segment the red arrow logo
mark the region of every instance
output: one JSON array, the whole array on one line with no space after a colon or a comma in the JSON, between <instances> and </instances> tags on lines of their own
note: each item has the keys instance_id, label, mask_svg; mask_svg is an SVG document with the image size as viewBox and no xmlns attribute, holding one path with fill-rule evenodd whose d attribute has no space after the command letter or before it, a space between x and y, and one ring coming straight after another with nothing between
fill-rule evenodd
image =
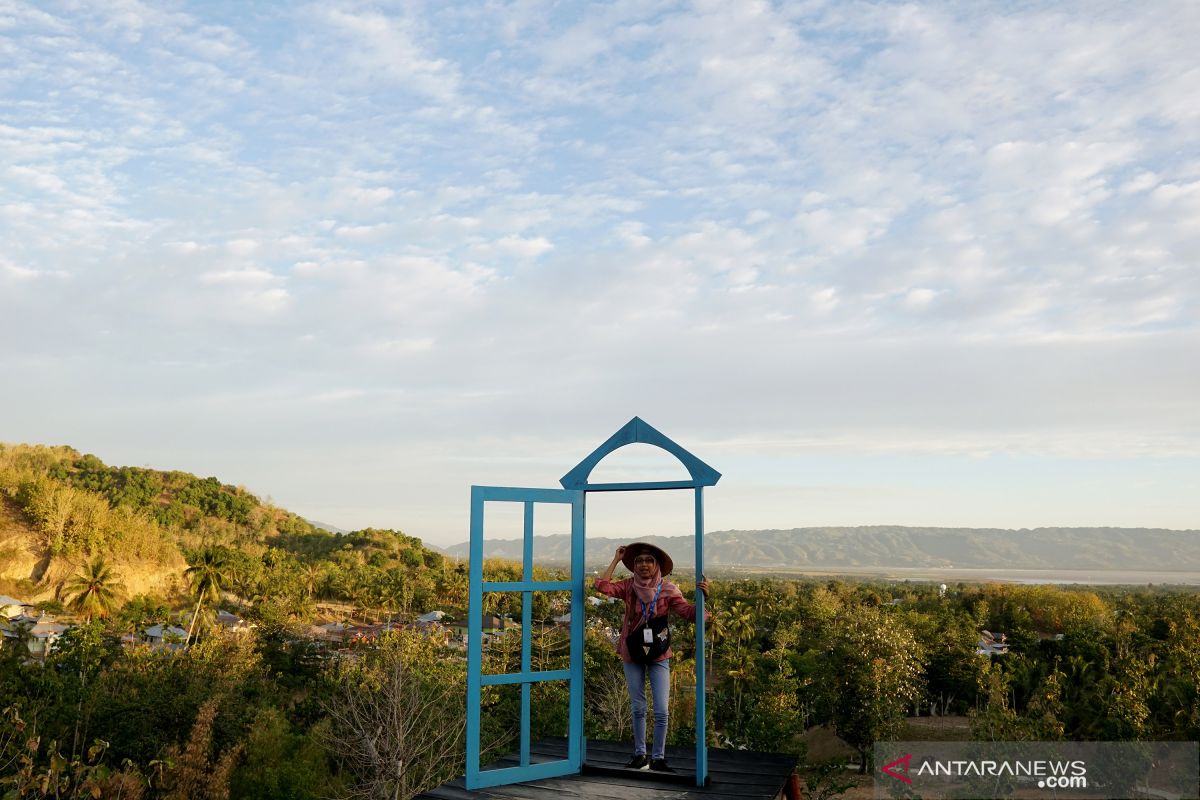
<instances>
[{"instance_id":1,"label":"red arrow logo","mask_svg":"<svg viewBox=\"0 0 1200 800\"><path fill-rule=\"evenodd\" d=\"M908 754L881 767L881 771L908 784L912 783L911 779L907 777L907 774L912 756L912 754ZM903 765L903 774L892 771L892 768L898 765Z\"/></svg>"}]
</instances>

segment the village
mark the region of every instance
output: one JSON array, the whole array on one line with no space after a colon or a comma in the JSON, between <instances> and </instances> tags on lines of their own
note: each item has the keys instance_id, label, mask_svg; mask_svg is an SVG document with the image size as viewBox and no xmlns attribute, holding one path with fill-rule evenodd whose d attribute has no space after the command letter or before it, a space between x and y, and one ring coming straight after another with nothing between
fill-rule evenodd
<instances>
[{"instance_id":1,"label":"village","mask_svg":"<svg viewBox=\"0 0 1200 800\"><path fill-rule=\"evenodd\" d=\"M318 618L309 625L297 624L289 628L297 639L305 638L321 643L334 653L349 654L355 646L373 642L390 631L408 630L420 632L453 649L465 652L468 639L467 620L456 620L441 610L431 610L406 621L391 617L382 621L353 621L352 607L336 604L318 605ZM30 602L0 594L0 648L26 647L29 660L44 661L64 635L80 623L75 615L54 613L46 608L59 608L56 602ZM128 647L142 646L167 651L181 650L216 630L236 634L254 630L258 625L222 608L213 615L201 612L194 626L189 611L174 615L174 620L136 627L121 634L120 643ZM485 648L498 637L521 632L521 623L506 615L487 614L482 621L482 643ZM568 629L572 620L569 611L551 618L542 627ZM597 628L614 642L617 632L599 620L589 620L589 625ZM596 608L609 600L598 597L587 597L588 604Z\"/></svg>"},{"instance_id":2,"label":"village","mask_svg":"<svg viewBox=\"0 0 1200 800\"><path fill-rule=\"evenodd\" d=\"M465 652L468 639L467 620L456 620L441 610L430 610L407 621L396 619L371 622L352 621L349 606L318 605L319 618L310 624L292 626L294 634L326 645L334 652L349 653L354 646L373 642L386 633L399 630L414 630L434 638L450 648ZM54 604L28 602L6 595L0 595L0 648L26 646L31 660L43 660L52 652L59 639L79 622L71 615L56 616L43 607ZM121 644L128 647L144 645L153 649L180 650L214 630L237 633L253 630L257 625L229 611L219 610L204 623L204 614L192 631L192 617L186 611L178 614L175 622L160 622L124 632L120 637ZM521 624L507 615L488 614L481 620L482 643L485 648L496 638L521 631ZM1009 644L1004 633L981 630L976 654L990 657L1008 654ZM588 627L597 627L611 641L616 642L617 631L596 619L588 619ZM569 629L571 617L569 611L551 618L547 627ZM607 598L588 596L587 603L593 608L611 601Z\"/></svg>"}]
</instances>

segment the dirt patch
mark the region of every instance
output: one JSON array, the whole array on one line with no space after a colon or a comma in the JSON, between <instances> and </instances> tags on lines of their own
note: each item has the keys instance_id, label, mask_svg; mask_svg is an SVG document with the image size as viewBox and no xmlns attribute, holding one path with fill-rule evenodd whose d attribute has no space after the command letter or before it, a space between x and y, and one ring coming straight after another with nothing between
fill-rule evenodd
<instances>
[{"instance_id":1,"label":"dirt patch","mask_svg":"<svg viewBox=\"0 0 1200 800\"><path fill-rule=\"evenodd\" d=\"M906 740L917 741L969 741L971 737L969 718L961 715L913 717L907 718L905 731L902 738Z\"/></svg>"},{"instance_id":2,"label":"dirt patch","mask_svg":"<svg viewBox=\"0 0 1200 800\"><path fill-rule=\"evenodd\" d=\"M807 755L806 762L811 763L818 763L838 758L857 760L857 751L837 736L832 729L827 726L815 726L805 731L800 738L807 746Z\"/></svg>"}]
</instances>

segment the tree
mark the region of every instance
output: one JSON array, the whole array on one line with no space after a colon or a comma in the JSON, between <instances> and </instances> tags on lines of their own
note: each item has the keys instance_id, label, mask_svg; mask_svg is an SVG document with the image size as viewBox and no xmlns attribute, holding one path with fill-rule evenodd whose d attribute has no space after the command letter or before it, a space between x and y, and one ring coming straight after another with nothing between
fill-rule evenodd
<instances>
[{"instance_id":1,"label":"tree","mask_svg":"<svg viewBox=\"0 0 1200 800\"><path fill-rule=\"evenodd\" d=\"M243 763L236 768L231 779L231 796L237 798L254 798L258 800L318 800L342 795L340 783L331 773L326 752L319 742L319 735L293 732L286 716L278 708L266 707L259 710L246 738ZM327 728L328 719L318 724Z\"/></svg>"},{"instance_id":2,"label":"tree","mask_svg":"<svg viewBox=\"0 0 1200 800\"><path fill-rule=\"evenodd\" d=\"M347 796L381 800L406 800L460 772L465 746L465 709L461 701L465 690L465 673L460 664L447 660L433 641L416 633L399 632L383 637L376 649L364 652L361 664L342 673L335 696L324 705L333 725L324 732L327 746L334 751L357 779Z\"/></svg>"},{"instance_id":3,"label":"tree","mask_svg":"<svg viewBox=\"0 0 1200 800\"><path fill-rule=\"evenodd\" d=\"M82 572L67 583L65 588L71 595L68 601L68 606L89 620L97 617L106 618L112 614L124 592L124 586L117 581L115 575L102 557L98 556L84 566Z\"/></svg>"},{"instance_id":4,"label":"tree","mask_svg":"<svg viewBox=\"0 0 1200 800\"><path fill-rule=\"evenodd\" d=\"M860 772L865 774L871 762L874 741L897 735L902 731L907 708L922 694L923 655L916 639L900 619L888 616L873 607L848 608L835 619L828 630L826 646L822 655L823 679L837 734L860 753Z\"/></svg>"},{"instance_id":5,"label":"tree","mask_svg":"<svg viewBox=\"0 0 1200 800\"><path fill-rule=\"evenodd\" d=\"M228 800L230 778L241 752L240 744L226 750L214 761L211 757L214 724L221 701L221 697L213 697L205 702L199 710L189 738L183 747L172 745L167 750L167 757L161 761L151 762L151 766L168 766L158 774L158 782L165 800Z\"/></svg>"},{"instance_id":6,"label":"tree","mask_svg":"<svg viewBox=\"0 0 1200 800\"><path fill-rule=\"evenodd\" d=\"M119 616L125 630L136 631L145 626L169 621L170 615L170 609L166 603L159 598L142 594L134 597L127 601L121 610Z\"/></svg>"},{"instance_id":7,"label":"tree","mask_svg":"<svg viewBox=\"0 0 1200 800\"><path fill-rule=\"evenodd\" d=\"M202 605L207 602L216 602L229 579L229 561L222 548L210 547L202 551L196 561L184 571L190 583L193 595L197 601L188 633L188 642L190 643Z\"/></svg>"},{"instance_id":8,"label":"tree","mask_svg":"<svg viewBox=\"0 0 1200 800\"><path fill-rule=\"evenodd\" d=\"M303 569L301 575L307 595L315 600L318 596L320 591L324 584L326 576L324 569L318 564L309 563Z\"/></svg>"},{"instance_id":9,"label":"tree","mask_svg":"<svg viewBox=\"0 0 1200 800\"><path fill-rule=\"evenodd\" d=\"M741 655L742 644L752 639L755 633L753 610L739 601L735 601L726 612L721 615L724 619L724 633L735 640L737 656Z\"/></svg>"}]
</instances>

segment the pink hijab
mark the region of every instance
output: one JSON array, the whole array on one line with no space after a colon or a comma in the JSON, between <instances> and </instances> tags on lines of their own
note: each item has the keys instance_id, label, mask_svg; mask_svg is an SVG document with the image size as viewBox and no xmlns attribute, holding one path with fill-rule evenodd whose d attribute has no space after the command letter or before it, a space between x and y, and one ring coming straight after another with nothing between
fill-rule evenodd
<instances>
[{"instance_id":1,"label":"pink hijab","mask_svg":"<svg viewBox=\"0 0 1200 800\"><path fill-rule=\"evenodd\" d=\"M635 572L632 578L632 584L637 597L644 603L648 604L653 601L659 583L663 581L660 572L660 568L656 560L653 573L648 578L642 578Z\"/></svg>"}]
</instances>

